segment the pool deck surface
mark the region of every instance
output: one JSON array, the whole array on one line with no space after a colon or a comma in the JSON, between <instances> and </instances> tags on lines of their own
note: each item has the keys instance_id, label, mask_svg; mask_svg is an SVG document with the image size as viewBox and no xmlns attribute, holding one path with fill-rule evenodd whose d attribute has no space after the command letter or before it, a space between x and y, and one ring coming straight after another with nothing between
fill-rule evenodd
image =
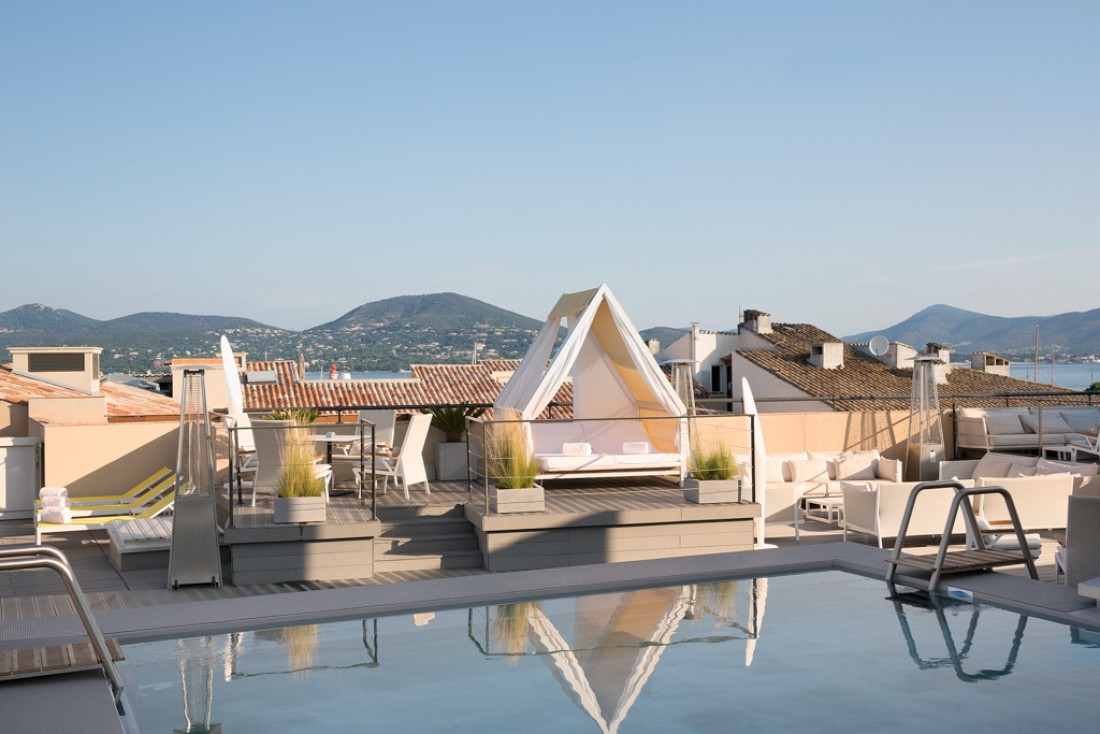
<instances>
[{"instance_id":1,"label":"pool deck surface","mask_svg":"<svg viewBox=\"0 0 1100 734\"><path fill-rule=\"evenodd\" d=\"M105 542L91 534L65 538L59 545L68 554L104 634L123 642L289 625L313 621L382 616L630 588L670 585L711 580L839 569L872 577L884 577L888 551L866 544L867 536L852 536L844 543L838 528L820 523L805 523L798 544L790 527L768 525L768 539L778 547L733 553L501 573L472 569L381 574L365 582L277 584L248 587L191 587L175 591L164 590L165 569L119 573L107 562ZM102 672L94 671L8 681L0 685L0 705L4 731L123 731ZM1019 566L991 572L947 576L942 584L972 593L974 600L1060 622L1100 629L1100 612L1094 602L1053 581L1053 540L1045 538L1038 582L1027 577ZM0 575L0 651L85 640L83 629L56 580L44 571L28 571ZM0 521L0 545L33 542L33 529L28 521ZM932 545L915 552L935 552Z\"/></svg>"}]
</instances>

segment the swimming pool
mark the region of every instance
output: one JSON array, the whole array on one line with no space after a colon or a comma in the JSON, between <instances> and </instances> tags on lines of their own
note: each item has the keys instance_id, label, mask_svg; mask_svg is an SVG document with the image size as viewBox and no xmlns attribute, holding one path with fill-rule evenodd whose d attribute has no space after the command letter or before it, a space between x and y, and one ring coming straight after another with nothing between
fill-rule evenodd
<instances>
[{"instance_id":1,"label":"swimming pool","mask_svg":"<svg viewBox=\"0 0 1100 734\"><path fill-rule=\"evenodd\" d=\"M883 581L834 571L612 593L126 645L123 672L134 717L142 732L208 731L217 723L225 733L302 730L419 732L438 731L610 732L845 731L927 731L931 728L1024 731L1057 726L1065 731L1094 730L1100 707L1094 682L1100 670L1100 638L1063 625L984 606L946 602L928 607L918 596L890 600Z\"/></svg>"}]
</instances>

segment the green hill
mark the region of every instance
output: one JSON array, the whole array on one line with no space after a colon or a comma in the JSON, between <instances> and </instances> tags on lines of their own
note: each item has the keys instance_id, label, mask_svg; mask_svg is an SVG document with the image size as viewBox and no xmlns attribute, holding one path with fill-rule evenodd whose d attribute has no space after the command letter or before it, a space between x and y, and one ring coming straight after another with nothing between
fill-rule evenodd
<instances>
[{"instance_id":1,"label":"green hill","mask_svg":"<svg viewBox=\"0 0 1100 734\"><path fill-rule=\"evenodd\" d=\"M400 296L364 304L333 321L312 328L306 331L334 331L375 329L397 325L407 328L424 328L439 331L451 331L481 327L504 329L536 330L543 326L541 322L456 293L439 293L435 294Z\"/></svg>"}]
</instances>

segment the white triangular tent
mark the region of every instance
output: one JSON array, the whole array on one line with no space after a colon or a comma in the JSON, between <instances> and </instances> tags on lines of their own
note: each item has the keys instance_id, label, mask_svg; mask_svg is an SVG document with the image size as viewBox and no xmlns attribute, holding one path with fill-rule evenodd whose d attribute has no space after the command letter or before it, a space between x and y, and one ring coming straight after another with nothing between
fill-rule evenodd
<instances>
[{"instance_id":1,"label":"white triangular tent","mask_svg":"<svg viewBox=\"0 0 1100 734\"><path fill-rule=\"evenodd\" d=\"M618 418L676 418L685 416L684 405L608 286L604 284L595 289L562 295L519 366L496 400L494 410L497 417L511 416L524 420L533 420L542 413L568 378L572 375L573 397L573 416L575 420ZM648 438L658 452L681 453L682 422L675 420L651 420L643 422ZM553 347L564 321L569 330L555 353Z\"/></svg>"}]
</instances>

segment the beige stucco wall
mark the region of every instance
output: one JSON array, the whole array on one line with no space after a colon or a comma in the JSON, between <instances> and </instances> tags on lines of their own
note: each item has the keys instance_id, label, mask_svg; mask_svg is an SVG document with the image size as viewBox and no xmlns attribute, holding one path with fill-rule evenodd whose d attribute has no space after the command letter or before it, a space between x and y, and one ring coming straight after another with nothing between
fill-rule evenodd
<instances>
[{"instance_id":1,"label":"beige stucco wall","mask_svg":"<svg viewBox=\"0 0 1100 734\"><path fill-rule=\"evenodd\" d=\"M60 425L103 425L107 423L106 398L102 396L81 397L31 398L28 402L28 420Z\"/></svg>"},{"instance_id":2,"label":"beige stucco wall","mask_svg":"<svg viewBox=\"0 0 1100 734\"><path fill-rule=\"evenodd\" d=\"M30 427L32 434L40 436L44 440L45 486L66 486L72 497L123 492L160 467L174 468L177 460L178 420L117 423L97 425L61 425L31 420Z\"/></svg>"},{"instance_id":3,"label":"beige stucco wall","mask_svg":"<svg viewBox=\"0 0 1100 734\"><path fill-rule=\"evenodd\" d=\"M0 401L0 437L24 437L28 435L27 404L11 403L5 401Z\"/></svg>"},{"instance_id":4,"label":"beige stucco wall","mask_svg":"<svg viewBox=\"0 0 1100 734\"><path fill-rule=\"evenodd\" d=\"M767 453L794 453L804 451L829 451L877 449L888 458L904 459L908 432L909 411L882 411L861 413L805 413L761 414L761 420ZM953 441L950 411L943 411L942 423L947 453L950 454Z\"/></svg>"}]
</instances>

